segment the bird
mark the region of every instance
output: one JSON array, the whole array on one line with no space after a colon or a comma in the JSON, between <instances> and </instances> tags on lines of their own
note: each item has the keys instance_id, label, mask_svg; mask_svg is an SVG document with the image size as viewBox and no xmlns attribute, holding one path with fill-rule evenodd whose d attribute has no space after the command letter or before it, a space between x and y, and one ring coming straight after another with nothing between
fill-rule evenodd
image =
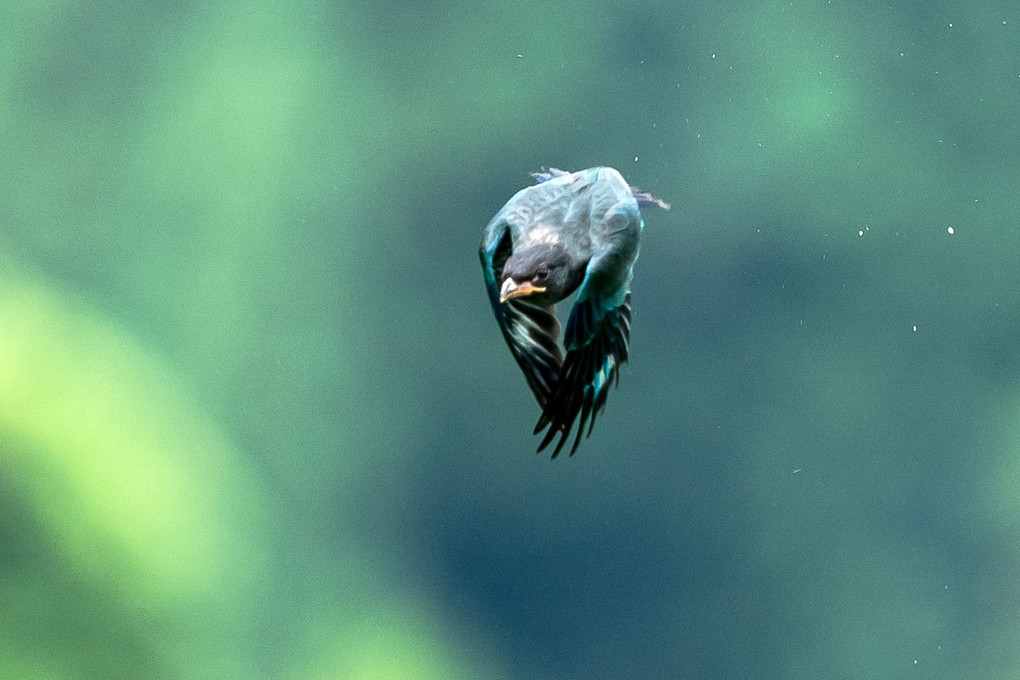
<instances>
[{"instance_id":1,"label":"bird","mask_svg":"<svg viewBox=\"0 0 1020 680\"><path fill-rule=\"evenodd\" d=\"M598 166L574 173L552 168L531 174L537 183L518 191L485 226L479 252L486 289L497 324L542 411L533 434L545 432L536 452L543 451L559 436L551 457L557 457L577 425L570 456L575 454L586 426L588 438L606 402L610 383L618 384L620 366L628 361L631 320L631 283L643 225L640 207L669 208L669 204L627 183L616 169ZM554 305L577 293L563 333L563 351L559 345L560 327Z\"/></svg>"}]
</instances>

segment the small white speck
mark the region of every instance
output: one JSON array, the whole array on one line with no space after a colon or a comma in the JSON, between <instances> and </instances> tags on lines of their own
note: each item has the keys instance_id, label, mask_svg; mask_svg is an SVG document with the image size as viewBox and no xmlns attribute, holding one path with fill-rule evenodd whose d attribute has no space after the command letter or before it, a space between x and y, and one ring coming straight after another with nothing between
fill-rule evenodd
<instances>
[{"instance_id":1,"label":"small white speck","mask_svg":"<svg viewBox=\"0 0 1020 680\"><path fill-rule=\"evenodd\" d=\"M521 54L517 54L516 57L519 58L523 58L523 55Z\"/></svg>"},{"instance_id":2,"label":"small white speck","mask_svg":"<svg viewBox=\"0 0 1020 680\"><path fill-rule=\"evenodd\" d=\"M955 233L954 227L948 225L947 232L950 235L954 235Z\"/></svg>"},{"instance_id":3,"label":"small white speck","mask_svg":"<svg viewBox=\"0 0 1020 680\"><path fill-rule=\"evenodd\" d=\"M711 58L714 59L716 58L716 54L714 52L712 55L711 53Z\"/></svg>"},{"instance_id":4,"label":"small white speck","mask_svg":"<svg viewBox=\"0 0 1020 680\"><path fill-rule=\"evenodd\" d=\"M914 659L913 664L916 665L918 664L918 660L916 659Z\"/></svg>"},{"instance_id":5,"label":"small white speck","mask_svg":"<svg viewBox=\"0 0 1020 680\"><path fill-rule=\"evenodd\" d=\"M949 23L948 26L949 28L953 28L953 23Z\"/></svg>"},{"instance_id":6,"label":"small white speck","mask_svg":"<svg viewBox=\"0 0 1020 680\"><path fill-rule=\"evenodd\" d=\"M793 474L797 474L801 472L802 468L797 468L792 471Z\"/></svg>"},{"instance_id":7,"label":"small white speck","mask_svg":"<svg viewBox=\"0 0 1020 680\"><path fill-rule=\"evenodd\" d=\"M635 155L634 160L636 163L639 159L639 157L637 156L636 157Z\"/></svg>"},{"instance_id":8,"label":"small white speck","mask_svg":"<svg viewBox=\"0 0 1020 680\"><path fill-rule=\"evenodd\" d=\"M864 231L863 230L859 230L858 232L858 236L861 237L865 236L864 235Z\"/></svg>"},{"instance_id":9,"label":"small white speck","mask_svg":"<svg viewBox=\"0 0 1020 680\"><path fill-rule=\"evenodd\" d=\"M913 332L917 332L917 327L916 325L912 325L912 330Z\"/></svg>"}]
</instances>

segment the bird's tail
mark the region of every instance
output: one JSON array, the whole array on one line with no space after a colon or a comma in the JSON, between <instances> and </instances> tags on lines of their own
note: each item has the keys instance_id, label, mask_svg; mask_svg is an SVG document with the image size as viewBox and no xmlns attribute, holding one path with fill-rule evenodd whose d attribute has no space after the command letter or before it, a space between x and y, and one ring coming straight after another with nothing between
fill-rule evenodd
<instances>
[{"instance_id":1,"label":"bird's tail","mask_svg":"<svg viewBox=\"0 0 1020 680\"><path fill-rule=\"evenodd\" d=\"M570 172L555 168L542 168L540 171L531 173L531 176L540 184L554 178L569 174Z\"/></svg>"},{"instance_id":2,"label":"bird's tail","mask_svg":"<svg viewBox=\"0 0 1020 680\"><path fill-rule=\"evenodd\" d=\"M630 186L632 194L637 201L640 208L649 207L656 207L665 210L670 210L670 204L656 197L650 193L643 191L639 188L634 186Z\"/></svg>"}]
</instances>

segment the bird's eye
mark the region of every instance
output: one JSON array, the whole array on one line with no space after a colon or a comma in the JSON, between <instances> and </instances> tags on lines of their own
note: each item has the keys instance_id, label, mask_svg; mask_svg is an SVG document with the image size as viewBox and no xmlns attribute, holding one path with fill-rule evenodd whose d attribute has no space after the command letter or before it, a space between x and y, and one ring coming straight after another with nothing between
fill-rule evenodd
<instances>
[{"instance_id":1,"label":"bird's eye","mask_svg":"<svg viewBox=\"0 0 1020 680\"><path fill-rule=\"evenodd\" d=\"M537 280L541 280L545 279L548 275L548 269L544 268L540 268L536 273L535 278Z\"/></svg>"}]
</instances>

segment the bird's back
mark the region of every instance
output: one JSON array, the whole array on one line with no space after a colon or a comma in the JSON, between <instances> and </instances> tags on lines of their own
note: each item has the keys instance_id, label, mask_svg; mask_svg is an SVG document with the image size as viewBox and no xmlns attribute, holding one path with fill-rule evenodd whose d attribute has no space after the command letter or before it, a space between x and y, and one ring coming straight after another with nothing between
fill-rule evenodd
<instances>
[{"instance_id":1,"label":"bird's back","mask_svg":"<svg viewBox=\"0 0 1020 680\"><path fill-rule=\"evenodd\" d=\"M638 214L637 204L628 185L615 169L599 167L554 176L539 184L525 188L512 197L492 222L506 223L509 228L514 250L542 243L562 245L571 255L577 267L583 267L594 251L620 237L618 225L605 222L607 213L624 205L629 213Z\"/></svg>"}]
</instances>

